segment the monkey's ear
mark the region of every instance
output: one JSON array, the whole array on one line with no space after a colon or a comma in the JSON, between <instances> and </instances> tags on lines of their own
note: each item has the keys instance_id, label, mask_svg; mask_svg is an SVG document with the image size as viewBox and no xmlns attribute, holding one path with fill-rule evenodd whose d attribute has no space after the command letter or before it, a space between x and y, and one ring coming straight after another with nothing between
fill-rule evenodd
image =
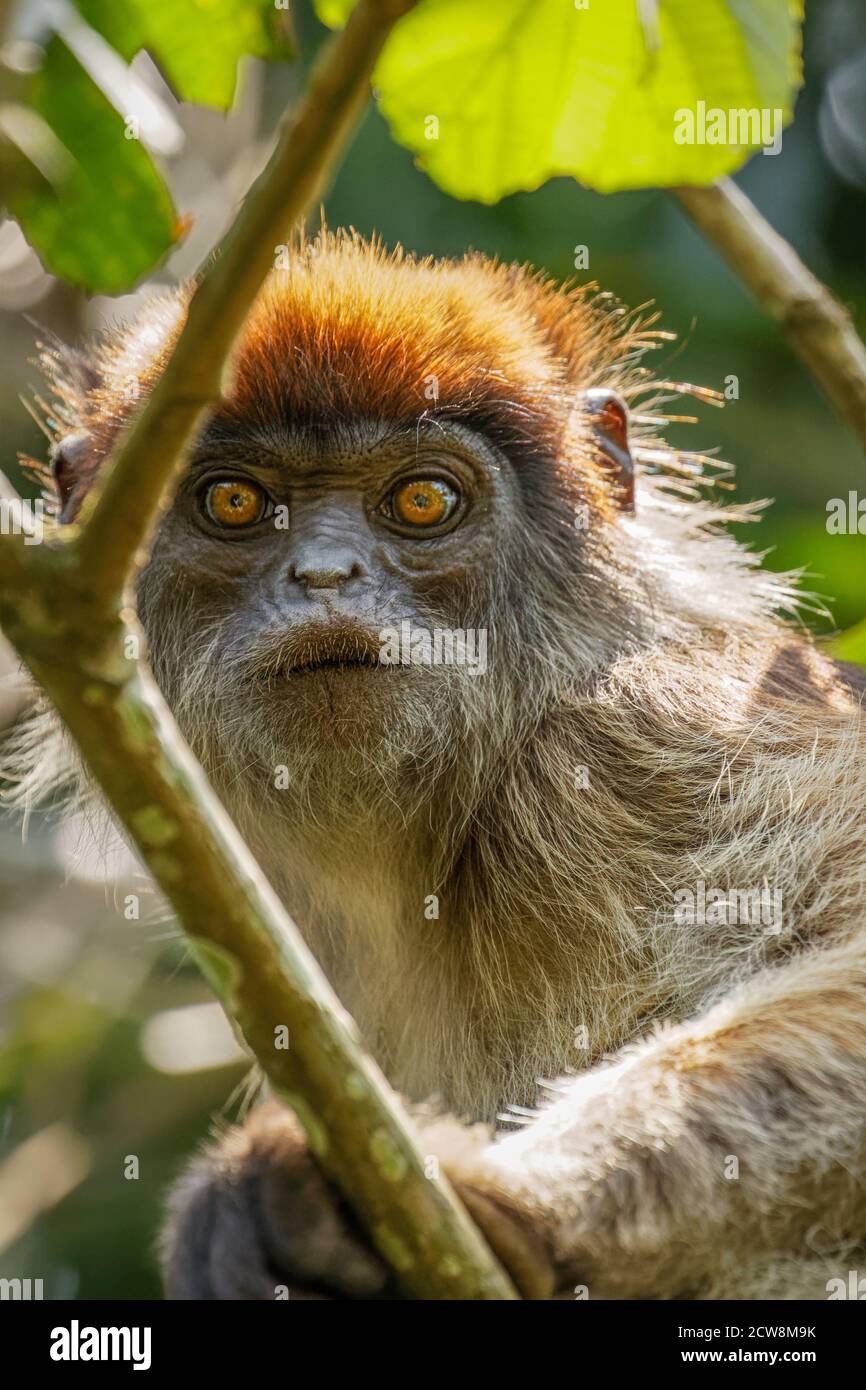
<instances>
[{"instance_id":1,"label":"monkey's ear","mask_svg":"<svg viewBox=\"0 0 866 1390\"><path fill-rule=\"evenodd\" d=\"M51 471L60 504L60 522L65 523L72 519L77 508L81 484L86 481L83 466L90 452L92 441L88 432L81 431L64 436L53 444L51 450Z\"/></svg>"},{"instance_id":2,"label":"monkey's ear","mask_svg":"<svg viewBox=\"0 0 866 1390\"><path fill-rule=\"evenodd\" d=\"M634 465L628 440L629 412L627 404L616 392L603 388L593 388L583 392L583 402L591 420L593 431L601 449L602 463L611 478L615 498L621 510L631 512L635 509Z\"/></svg>"}]
</instances>

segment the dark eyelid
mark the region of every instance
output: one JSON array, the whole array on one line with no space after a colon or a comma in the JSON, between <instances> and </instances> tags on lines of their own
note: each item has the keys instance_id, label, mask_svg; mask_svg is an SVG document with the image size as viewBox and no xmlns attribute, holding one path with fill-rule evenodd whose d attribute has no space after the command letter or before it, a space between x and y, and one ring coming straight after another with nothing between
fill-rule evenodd
<instances>
[{"instance_id":1,"label":"dark eyelid","mask_svg":"<svg viewBox=\"0 0 866 1390\"><path fill-rule=\"evenodd\" d=\"M274 465L268 466L255 461L221 457L217 459L193 459L188 467L184 480L186 485L196 490L203 485L223 478L247 481L268 490L278 481L283 471Z\"/></svg>"},{"instance_id":2,"label":"dark eyelid","mask_svg":"<svg viewBox=\"0 0 866 1390\"><path fill-rule=\"evenodd\" d=\"M454 468L449 469L445 464L431 461L427 464L422 463L418 465L415 460L411 460L403 467L389 477L384 489L383 498L390 497L396 489L411 482L438 481L445 483L459 496L464 496L468 491L466 481L461 479Z\"/></svg>"}]
</instances>

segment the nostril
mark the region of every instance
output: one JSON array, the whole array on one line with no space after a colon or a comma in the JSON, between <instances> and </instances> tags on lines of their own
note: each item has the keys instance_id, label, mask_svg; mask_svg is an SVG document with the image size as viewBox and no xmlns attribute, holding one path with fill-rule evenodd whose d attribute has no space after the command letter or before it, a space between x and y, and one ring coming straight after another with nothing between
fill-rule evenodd
<instances>
[{"instance_id":1,"label":"nostril","mask_svg":"<svg viewBox=\"0 0 866 1390\"><path fill-rule=\"evenodd\" d=\"M337 588L347 577L344 572L333 570L308 570L297 572L295 576L299 582L303 583L309 588Z\"/></svg>"},{"instance_id":2,"label":"nostril","mask_svg":"<svg viewBox=\"0 0 866 1390\"><path fill-rule=\"evenodd\" d=\"M361 566L355 562L340 564L332 561L330 563L312 564L293 564L290 569L290 578L310 589L338 589L353 578L361 574Z\"/></svg>"}]
</instances>

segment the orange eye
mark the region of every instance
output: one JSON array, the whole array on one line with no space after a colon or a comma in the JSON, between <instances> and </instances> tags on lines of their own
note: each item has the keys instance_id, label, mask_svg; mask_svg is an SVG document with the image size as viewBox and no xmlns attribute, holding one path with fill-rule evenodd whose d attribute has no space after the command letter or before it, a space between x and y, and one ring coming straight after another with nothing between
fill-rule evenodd
<instances>
[{"instance_id":1,"label":"orange eye","mask_svg":"<svg viewBox=\"0 0 866 1390\"><path fill-rule=\"evenodd\" d=\"M208 516L221 527L240 528L251 526L263 518L266 506L266 494L258 485L243 479L225 479L210 484L205 494L205 506Z\"/></svg>"},{"instance_id":2,"label":"orange eye","mask_svg":"<svg viewBox=\"0 0 866 1390\"><path fill-rule=\"evenodd\" d=\"M432 527L442 523L453 513L459 500L456 492L445 482L439 479L415 479L400 484L392 494L391 503L394 518L407 525L421 527Z\"/></svg>"}]
</instances>

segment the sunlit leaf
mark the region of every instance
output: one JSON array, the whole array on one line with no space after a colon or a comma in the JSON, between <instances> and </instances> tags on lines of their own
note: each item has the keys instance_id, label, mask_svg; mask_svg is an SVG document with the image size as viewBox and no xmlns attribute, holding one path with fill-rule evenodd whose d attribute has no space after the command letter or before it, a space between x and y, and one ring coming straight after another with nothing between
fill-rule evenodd
<instances>
[{"instance_id":1,"label":"sunlit leaf","mask_svg":"<svg viewBox=\"0 0 866 1390\"><path fill-rule=\"evenodd\" d=\"M583 8L558 0L423 0L394 30L374 75L381 106L396 139L417 153L420 164L443 189L455 196L493 202L511 191L534 188L554 175L569 175L601 191L685 183L705 184L739 167L763 136L749 131L750 144L676 143L675 134L683 110L765 111L768 131L778 109L780 124L789 120L800 76L800 0L668 0L640 7L636 0L593 0ZM327 22L339 23L351 7L345 0L319 0L318 11ZM699 134L711 135L707 122L699 122ZM740 138L729 122L726 138Z\"/></svg>"}]
</instances>

